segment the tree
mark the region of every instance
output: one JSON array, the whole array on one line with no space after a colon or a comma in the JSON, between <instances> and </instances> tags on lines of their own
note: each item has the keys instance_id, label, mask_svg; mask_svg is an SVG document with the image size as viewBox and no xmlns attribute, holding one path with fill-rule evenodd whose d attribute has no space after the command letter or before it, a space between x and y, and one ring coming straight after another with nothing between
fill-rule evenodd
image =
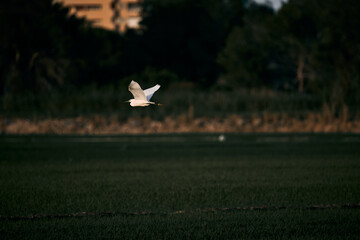
<instances>
[{"instance_id":1,"label":"tree","mask_svg":"<svg viewBox=\"0 0 360 240\"><path fill-rule=\"evenodd\" d=\"M243 20L243 25L235 25L227 38L225 46L218 56L218 63L224 67L226 71L223 77L225 78L228 84L233 86L252 87L267 84L272 81L269 67L271 63L271 50L268 43L269 39L267 25L275 13L270 7L254 4L253 4L246 10Z\"/></svg>"},{"instance_id":2,"label":"tree","mask_svg":"<svg viewBox=\"0 0 360 240\"><path fill-rule=\"evenodd\" d=\"M166 68L176 73L181 77L198 83L204 86L209 86L213 84L222 70L216 61L217 54L222 47L229 30L232 23L239 21L238 14L243 10L243 1L229 1L215 0L207 1L177 0L169 1L149 0L144 2L144 17L141 23L144 27L143 40L147 43L144 50L148 60L148 64L160 69Z\"/></svg>"},{"instance_id":3,"label":"tree","mask_svg":"<svg viewBox=\"0 0 360 240\"><path fill-rule=\"evenodd\" d=\"M71 35L79 29L84 22L73 17L68 17L68 12L57 4L53 5L51 1L41 0L29 0L27 1L15 0L13 1L2 1L0 8L0 30L2 33L0 37L0 68L1 82L0 86L2 94L8 92L20 92L29 89L36 89L40 90L46 88L62 83L65 69L68 63L65 59L67 47L72 41Z\"/></svg>"},{"instance_id":4,"label":"tree","mask_svg":"<svg viewBox=\"0 0 360 240\"><path fill-rule=\"evenodd\" d=\"M287 60L285 61L278 59L278 61L288 65L289 69L293 69L294 74L296 77L297 89L301 94L304 90L304 76L309 74L310 69L309 62L314 49L318 31L318 24L317 13L320 7L318 1L306 0L291 0L283 6L275 17L272 26L271 25L272 33L273 45L278 49L281 54L278 56L283 57Z\"/></svg>"},{"instance_id":5,"label":"tree","mask_svg":"<svg viewBox=\"0 0 360 240\"><path fill-rule=\"evenodd\" d=\"M313 58L317 68L321 70L314 76L317 84L317 89L321 89L325 100L331 104L334 108L338 108L344 105L350 106L351 109L359 109L360 98L358 93L360 92L360 33L358 30L360 27L360 20L358 16L360 9L360 2L355 0L350 0L345 2L338 0L324 1L326 0L319 1L323 7L319 13L319 20L320 30L318 36L316 52L314 50Z\"/></svg>"},{"instance_id":6,"label":"tree","mask_svg":"<svg viewBox=\"0 0 360 240\"><path fill-rule=\"evenodd\" d=\"M2 33L0 37L0 81L1 94L13 92L18 93L26 91L39 92L45 92L55 87L62 86L66 82L74 85L87 84L93 82L100 84L116 81L127 73L123 68L120 62L125 62L122 52L125 39L117 33L97 28L93 28L84 20L68 14L68 10L61 5L55 4L47 0L16 0L1 2L0 11L0 29Z\"/></svg>"},{"instance_id":7,"label":"tree","mask_svg":"<svg viewBox=\"0 0 360 240\"><path fill-rule=\"evenodd\" d=\"M324 101L332 106L334 113L344 105L350 105L355 106L360 100L355 92L360 90L359 76L360 62L360 35L358 30L360 26L360 22L357 16L360 11L360 2L355 0L345 2L338 0L290 0L279 12L274 22L273 29L274 36L280 36L277 48L282 50L283 56L289 55L294 65L297 66L296 71L299 92L306 90L322 96Z\"/></svg>"}]
</instances>

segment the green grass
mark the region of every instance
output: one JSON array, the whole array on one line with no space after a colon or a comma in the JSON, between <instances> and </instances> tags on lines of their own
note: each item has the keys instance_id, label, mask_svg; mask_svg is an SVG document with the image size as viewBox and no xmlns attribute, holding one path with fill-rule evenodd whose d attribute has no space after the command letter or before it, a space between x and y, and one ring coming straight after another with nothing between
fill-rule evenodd
<instances>
[{"instance_id":1,"label":"green grass","mask_svg":"<svg viewBox=\"0 0 360 240\"><path fill-rule=\"evenodd\" d=\"M0 136L0 235L6 239L90 239L108 238L129 239L273 239L359 239L360 209L332 208L312 210L307 207L319 204L360 203L360 139L359 135L265 134L227 134L225 142L218 142L216 134L179 134L173 135L77 136ZM6 217L15 216L71 214L82 212L112 212L111 216L96 216L11 220ZM205 211L210 208L229 208L263 206L271 208L264 210ZM154 215L130 215L142 211ZM170 214L178 210L185 211L180 214ZM286 207L277 210L271 207Z\"/></svg>"}]
</instances>

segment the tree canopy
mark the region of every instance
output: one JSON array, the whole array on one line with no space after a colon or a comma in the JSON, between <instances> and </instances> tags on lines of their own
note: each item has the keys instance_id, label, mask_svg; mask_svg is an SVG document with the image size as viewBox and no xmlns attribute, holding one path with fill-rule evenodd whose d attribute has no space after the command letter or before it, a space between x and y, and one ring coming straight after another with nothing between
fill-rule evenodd
<instances>
[{"instance_id":1,"label":"tree canopy","mask_svg":"<svg viewBox=\"0 0 360 240\"><path fill-rule=\"evenodd\" d=\"M100 29L93 28L83 19L78 19L68 14L68 10L48 0L14 0L0 2L0 89L2 95L30 90L40 92L46 91L69 84L77 86L92 83L103 84L116 83L134 74L150 74L155 77L162 76L162 81L180 81L188 81L207 88L215 86L221 82L232 88L248 88L265 87L302 93L321 94L326 101L339 105L343 104L352 105L359 103L358 93L360 89L359 71L360 67L360 21L358 15L360 11L360 2L356 0L288 0L278 12L265 5L260 5L248 0L143 0L141 31L130 30L123 34Z\"/></svg>"}]
</instances>

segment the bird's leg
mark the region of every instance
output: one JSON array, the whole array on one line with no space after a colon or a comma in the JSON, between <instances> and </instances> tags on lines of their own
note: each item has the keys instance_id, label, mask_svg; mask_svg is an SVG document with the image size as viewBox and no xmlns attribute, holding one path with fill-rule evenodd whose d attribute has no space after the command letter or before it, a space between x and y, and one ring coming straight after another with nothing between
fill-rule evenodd
<instances>
[{"instance_id":1,"label":"bird's leg","mask_svg":"<svg viewBox=\"0 0 360 240\"><path fill-rule=\"evenodd\" d=\"M152 102L148 102L153 105L162 106L164 104Z\"/></svg>"}]
</instances>

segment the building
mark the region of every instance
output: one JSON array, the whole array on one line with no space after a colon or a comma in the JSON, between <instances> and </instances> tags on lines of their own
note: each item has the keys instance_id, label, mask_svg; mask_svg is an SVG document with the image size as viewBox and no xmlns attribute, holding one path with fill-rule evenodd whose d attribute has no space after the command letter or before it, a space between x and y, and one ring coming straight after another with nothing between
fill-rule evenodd
<instances>
[{"instance_id":1,"label":"building","mask_svg":"<svg viewBox=\"0 0 360 240\"><path fill-rule=\"evenodd\" d=\"M119 32L121 33L126 31L128 29L139 29L139 23L141 20L141 5L140 0L54 0L53 3L61 3L65 7L69 8L69 14L74 14L80 18L84 18L88 21L95 27L99 27Z\"/></svg>"}]
</instances>

